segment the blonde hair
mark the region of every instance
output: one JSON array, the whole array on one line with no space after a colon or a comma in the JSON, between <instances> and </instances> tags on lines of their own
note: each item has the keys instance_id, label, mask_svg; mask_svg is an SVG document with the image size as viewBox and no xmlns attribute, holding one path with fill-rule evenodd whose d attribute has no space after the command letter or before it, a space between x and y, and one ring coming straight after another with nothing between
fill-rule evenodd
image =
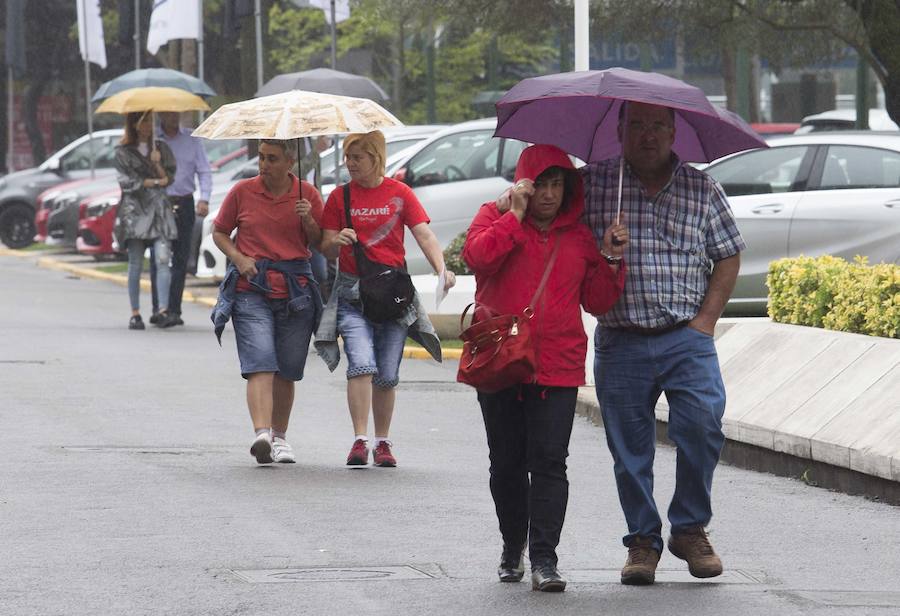
<instances>
[{"instance_id":1,"label":"blonde hair","mask_svg":"<svg viewBox=\"0 0 900 616\"><path fill-rule=\"evenodd\" d=\"M386 150L385 138L382 132L377 130L366 133L352 133L346 136L343 142L343 149L345 154L352 146L357 146L365 153L371 156L374 160L376 168L380 176L383 176L385 172Z\"/></svg>"}]
</instances>

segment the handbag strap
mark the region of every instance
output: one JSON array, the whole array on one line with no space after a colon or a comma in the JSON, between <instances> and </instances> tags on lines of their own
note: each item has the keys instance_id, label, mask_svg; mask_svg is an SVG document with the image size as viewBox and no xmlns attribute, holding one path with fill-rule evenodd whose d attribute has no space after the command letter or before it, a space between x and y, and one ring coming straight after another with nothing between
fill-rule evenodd
<instances>
[{"instance_id":1,"label":"handbag strap","mask_svg":"<svg viewBox=\"0 0 900 616\"><path fill-rule=\"evenodd\" d=\"M538 287L528 306L523 310L530 319L533 309L545 287L557 256L559 245L559 238L558 234L553 237L555 237L554 246L550 258L544 271L542 278Z\"/></svg>"},{"instance_id":2,"label":"handbag strap","mask_svg":"<svg viewBox=\"0 0 900 616\"><path fill-rule=\"evenodd\" d=\"M558 252L559 244L559 236L555 234L554 246L550 257L543 273L542 278L534 295L528 305L523 309L523 313L530 319L533 314L533 308L543 291L547 283ZM477 304L472 301L464 310L460 318L460 331L464 331L464 319L469 309Z\"/></svg>"},{"instance_id":3,"label":"handbag strap","mask_svg":"<svg viewBox=\"0 0 900 616\"><path fill-rule=\"evenodd\" d=\"M357 241L353 243L353 250L356 262L357 275L363 276L364 270L370 270L372 261L368 258L364 251L358 237ZM350 182L343 184L343 197L346 222L347 227L353 229L350 207L351 192L350 187Z\"/></svg>"}]
</instances>

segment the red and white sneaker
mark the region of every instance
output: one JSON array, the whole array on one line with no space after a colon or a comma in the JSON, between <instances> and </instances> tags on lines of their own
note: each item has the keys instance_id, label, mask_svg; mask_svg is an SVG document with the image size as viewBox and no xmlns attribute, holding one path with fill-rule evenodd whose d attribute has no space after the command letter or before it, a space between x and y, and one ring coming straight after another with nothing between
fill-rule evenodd
<instances>
[{"instance_id":1,"label":"red and white sneaker","mask_svg":"<svg viewBox=\"0 0 900 616\"><path fill-rule=\"evenodd\" d=\"M395 458L392 453L390 440L382 440L375 448L373 452L373 457L375 466L382 467L396 467L397 463Z\"/></svg>"},{"instance_id":2,"label":"red and white sneaker","mask_svg":"<svg viewBox=\"0 0 900 616\"><path fill-rule=\"evenodd\" d=\"M368 464L368 458L369 450L367 441L362 439L357 439L354 443L347 457L346 464L352 466L363 466Z\"/></svg>"}]
</instances>

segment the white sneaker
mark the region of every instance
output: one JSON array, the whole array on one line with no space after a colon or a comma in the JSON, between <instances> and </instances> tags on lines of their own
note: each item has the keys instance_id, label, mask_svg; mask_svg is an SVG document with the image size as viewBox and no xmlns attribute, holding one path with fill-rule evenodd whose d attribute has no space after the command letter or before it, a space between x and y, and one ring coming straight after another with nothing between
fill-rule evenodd
<instances>
[{"instance_id":1,"label":"white sneaker","mask_svg":"<svg viewBox=\"0 0 900 616\"><path fill-rule=\"evenodd\" d=\"M295 456L290 444L280 437L274 437L272 444L272 459L278 463L295 463Z\"/></svg>"},{"instance_id":2,"label":"white sneaker","mask_svg":"<svg viewBox=\"0 0 900 616\"><path fill-rule=\"evenodd\" d=\"M250 452L253 457L255 457L258 464L267 464L273 462L272 453L272 445L269 432L264 432L256 436L251 446Z\"/></svg>"}]
</instances>

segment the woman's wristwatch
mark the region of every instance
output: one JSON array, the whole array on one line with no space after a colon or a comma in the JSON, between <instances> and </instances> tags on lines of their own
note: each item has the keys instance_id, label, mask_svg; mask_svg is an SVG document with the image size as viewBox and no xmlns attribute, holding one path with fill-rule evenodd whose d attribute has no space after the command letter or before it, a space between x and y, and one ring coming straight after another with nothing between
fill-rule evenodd
<instances>
[{"instance_id":1,"label":"woman's wristwatch","mask_svg":"<svg viewBox=\"0 0 900 616\"><path fill-rule=\"evenodd\" d=\"M601 249L600 252L601 255L608 264L613 265L617 265L623 260L623 256L616 256L610 255Z\"/></svg>"}]
</instances>

